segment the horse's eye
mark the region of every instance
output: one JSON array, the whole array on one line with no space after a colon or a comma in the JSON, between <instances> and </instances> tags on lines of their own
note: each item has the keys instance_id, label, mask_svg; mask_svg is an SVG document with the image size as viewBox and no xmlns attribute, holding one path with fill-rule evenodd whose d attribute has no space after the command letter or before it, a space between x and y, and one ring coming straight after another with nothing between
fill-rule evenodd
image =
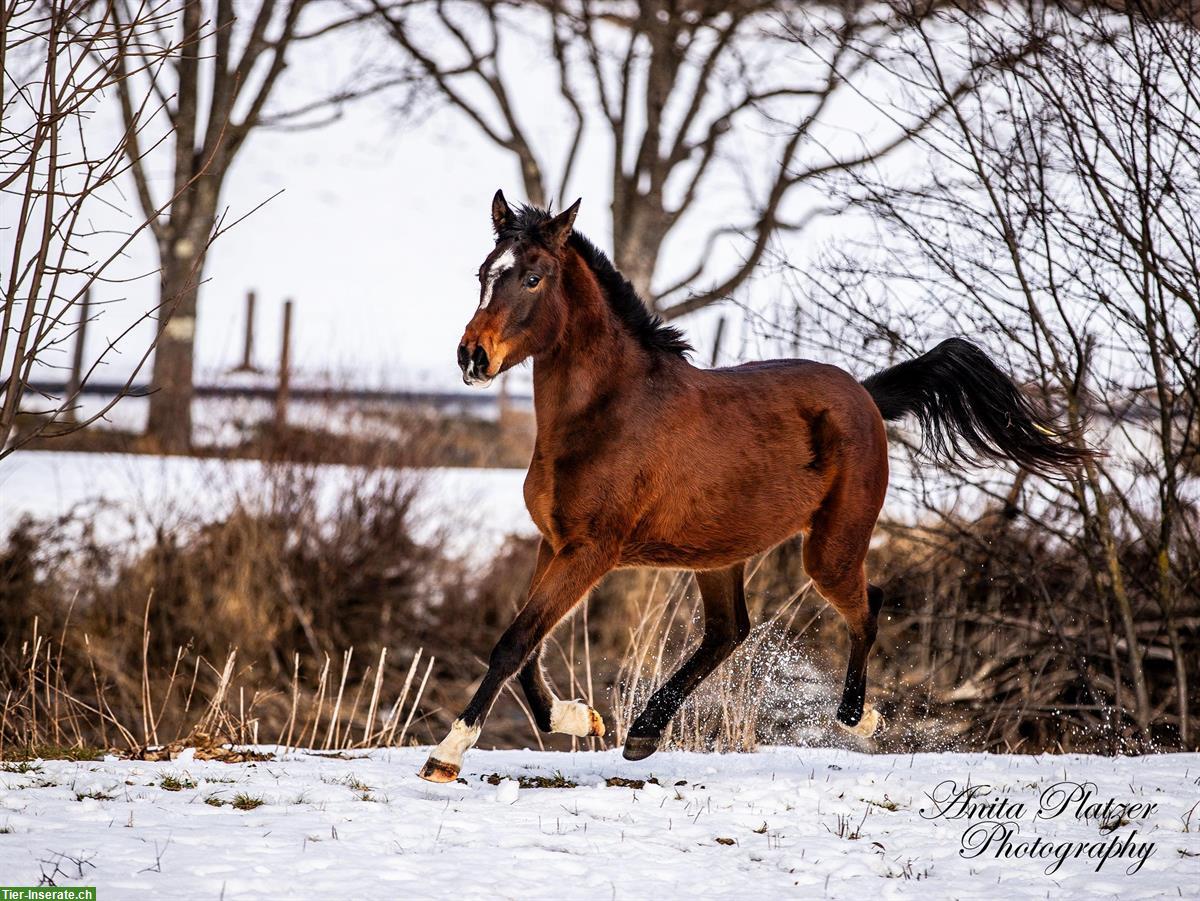
<instances>
[{"instance_id":1,"label":"horse's eye","mask_svg":"<svg viewBox=\"0 0 1200 901\"><path fill-rule=\"evenodd\" d=\"M540 283L541 277L532 273L526 276L524 282L524 286L529 289L536 287Z\"/></svg>"}]
</instances>

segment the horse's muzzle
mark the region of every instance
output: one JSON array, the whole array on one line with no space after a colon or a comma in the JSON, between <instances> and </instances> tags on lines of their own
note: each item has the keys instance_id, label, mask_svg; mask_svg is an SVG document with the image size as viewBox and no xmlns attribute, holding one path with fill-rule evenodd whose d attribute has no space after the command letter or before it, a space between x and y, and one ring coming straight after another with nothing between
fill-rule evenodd
<instances>
[{"instance_id":1,"label":"horse's muzzle","mask_svg":"<svg viewBox=\"0 0 1200 901\"><path fill-rule=\"evenodd\" d=\"M463 382L468 386L488 384L491 380L488 371L489 362L487 353L480 343L472 341L460 344L458 351L458 362L463 374Z\"/></svg>"}]
</instances>

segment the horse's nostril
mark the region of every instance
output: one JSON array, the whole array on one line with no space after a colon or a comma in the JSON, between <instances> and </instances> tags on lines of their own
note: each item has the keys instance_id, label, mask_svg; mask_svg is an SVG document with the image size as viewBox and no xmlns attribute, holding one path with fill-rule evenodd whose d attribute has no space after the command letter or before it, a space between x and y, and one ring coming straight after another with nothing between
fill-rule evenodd
<instances>
[{"instance_id":1,"label":"horse's nostril","mask_svg":"<svg viewBox=\"0 0 1200 901\"><path fill-rule=\"evenodd\" d=\"M475 364L475 368L476 372L482 375L486 374L488 366L488 356L482 345L477 345L472 354L472 359Z\"/></svg>"},{"instance_id":2,"label":"horse's nostril","mask_svg":"<svg viewBox=\"0 0 1200 901\"><path fill-rule=\"evenodd\" d=\"M465 369L470 359L468 348L465 343L458 346L457 357L458 363L461 369Z\"/></svg>"}]
</instances>

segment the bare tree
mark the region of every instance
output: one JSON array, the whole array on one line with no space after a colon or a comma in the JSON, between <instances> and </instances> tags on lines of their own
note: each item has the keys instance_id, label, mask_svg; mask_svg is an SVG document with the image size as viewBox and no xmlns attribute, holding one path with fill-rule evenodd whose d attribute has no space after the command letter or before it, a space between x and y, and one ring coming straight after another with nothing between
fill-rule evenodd
<instances>
[{"instance_id":1,"label":"bare tree","mask_svg":"<svg viewBox=\"0 0 1200 901\"><path fill-rule=\"evenodd\" d=\"M1146 741L1195 746L1195 665L1200 649L1200 489L1197 478L1200 401L1200 236L1194 216L1200 201L1200 33L1184 24L1195 15L1175 4L1172 21L1161 18L1161 8L1126 7L1122 13L1009 8L974 16L960 59L937 41L929 22L918 24L910 59L921 63L923 91L947 103L950 114L921 137L929 155L921 177L851 178L839 185L889 236L884 246L834 254L821 277L808 283L804 304L810 338L820 321L836 343L848 340L889 353L927 343L935 330L969 331L989 339L1028 374L1031 386L1108 453L1074 480L1058 485L1012 477L973 482L1004 514L1036 525L1049 547L1017 549L1022 602L991 613L985 626L1012 637L1001 659L1041 660L1036 681L1023 671L1020 715L1060 716ZM960 95L950 73L1015 42L1034 48L982 89ZM1008 541L994 525L982 530L945 515L938 534L976 542L981 566L988 567ZM970 645L963 624L940 598L929 613L954 626L955 657ZM1077 569L1046 579L1054 546L1069 548Z\"/></svg>"},{"instance_id":2,"label":"bare tree","mask_svg":"<svg viewBox=\"0 0 1200 901\"><path fill-rule=\"evenodd\" d=\"M161 102L152 87L167 59L181 51L180 43L149 44L133 40L141 32L161 28L171 17L167 5L141 7L135 15L121 19L113 6L76 0L8 0L0 11L0 188L4 258L0 278L0 457L39 436L59 435L84 426L107 413L124 392L85 418L76 416L81 388L117 348L128 351L131 328L115 337L64 395L30 400L30 384L43 368L61 365L63 346L87 312L82 300L95 290L98 305L107 301L121 256L162 210L155 207L120 231L101 231L93 224L98 214L122 201L117 182L151 149L169 137L170 124L154 121ZM119 87L129 99L125 129L100 137L91 124L106 94ZM182 272L148 316L167 315L198 273L192 268ZM159 334L137 346L125 386L127 391L152 352ZM192 181L183 181L163 201L164 206L188 189ZM126 81L136 73L143 89L131 89Z\"/></svg>"},{"instance_id":3,"label":"bare tree","mask_svg":"<svg viewBox=\"0 0 1200 901\"><path fill-rule=\"evenodd\" d=\"M182 0L174 16L158 22L154 33L140 36L142 40L166 40L168 35L179 35L181 50L173 58L168 77L152 82L172 129L170 177L160 187L150 163L163 160L144 151L134 137L129 144L130 169L141 208L150 221L161 265L161 295L177 298L155 354L148 432L163 450L184 451L190 446L194 343L199 281L192 273L203 273L205 249L222 222L221 190L232 165L255 127L323 124L342 104L380 88L388 80L376 81L364 72L349 86L284 107L272 103L290 58L299 44L323 38L358 21L360 17L336 5L315 0L259 0L238 12L232 0L217 0L212 10L201 0ZM119 100L126 127L138 117L137 96L145 88L134 70L117 82ZM117 20L126 24L139 14L134 0L114 0ZM175 198L164 205L163 195Z\"/></svg>"},{"instance_id":4,"label":"bare tree","mask_svg":"<svg viewBox=\"0 0 1200 901\"><path fill-rule=\"evenodd\" d=\"M435 94L469 120L483 137L513 155L528 199L539 206L565 199L589 143L602 149L608 164L615 262L649 303L667 319L683 315L723 299L748 282L777 235L799 232L826 210L819 204L798 202L802 190L830 171L853 169L881 158L910 139L939 112L941 102L890 110L852 137L827 124L850 108L862 109L861 97L891 73L878 67L913 20L884 4L831 4L826 7L757 0L721 3L616 2L612 0L546 0L528 5L491 0L361 0L372 4L408 63L423 76L416 89ZM665 283L659 252L689 213L700 242L680 253L688 261ZM731 212L703 215L699 198L722 177L742 183ZM529 56L553 61L546 86L533 87L528 80ZM564 124L565 141L538 138L546 121ZM712 264L717 247L729 248L724 264Z\"/></svg>"}]
</instances>

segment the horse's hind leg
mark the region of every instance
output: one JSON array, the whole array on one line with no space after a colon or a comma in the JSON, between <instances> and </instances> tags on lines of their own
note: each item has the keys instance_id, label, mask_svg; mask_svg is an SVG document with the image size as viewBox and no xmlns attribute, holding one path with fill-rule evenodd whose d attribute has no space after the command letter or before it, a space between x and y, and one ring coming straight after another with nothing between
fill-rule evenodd
<instances>
[{"instance_id":1,"label":"horse's hind leg","mask_svg":"<svg viewBox=\"0 0 1200 901\"><path fill-rule=\"evenodd\" d=\"M548 684L542 665L543 643L538 645L518 674L518 679L524 691L534 721L541 731L568 734L580 737L603 736L605 731L603 720L596 711L581 701L564 701L557 698ZM530 586L530 597L537 588L553 555L548 543L543 539L539 545L537 560Z\"/></svg>"},{"instance_id":2,"label":"horse's hind leg","mask_svg":"<svg viewBox=\"0 0 1200 901\"><path fill-rule=\"evenodd\" d=\"M868 521L862 507L842 505L834 493L832 500L814 519L811 531L804 543L803 557L806 570L820 593L841 615L847 625L851 643L843 695L837 711L837 721L851 732L865 736L873 734L879 723L878 713L868 704L864 715L867 663L876 637L878 613L882 603L882 591L876 586L867 584L864 562L876 514L872 512Z\"/></svg>"},{"instance_id":3,"label":"horse's hind leg","mask_svg":"<svg viewBox=\"0 0 1200 901\"><path fill-rule=\"evenodd\" d=\"M626 759L637 760L650 756L657 749L663 730L693 690L734 651L749 633L750 628L744 593L744 564L739 563L723 570L697 572L696 577L701 593L704 612L704 634L700 644L678 671L652 696L645 709L632 724L623 752Z\"/></svg>"}]
</instances>

